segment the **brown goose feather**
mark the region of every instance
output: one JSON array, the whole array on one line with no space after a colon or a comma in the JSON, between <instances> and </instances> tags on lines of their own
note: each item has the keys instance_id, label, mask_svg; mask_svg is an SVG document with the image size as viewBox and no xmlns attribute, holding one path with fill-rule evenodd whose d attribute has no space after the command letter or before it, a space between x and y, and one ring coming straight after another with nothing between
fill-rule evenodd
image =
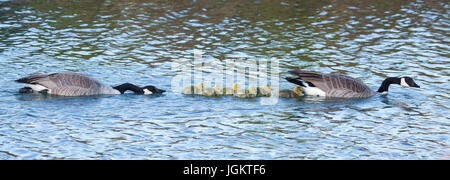
<instances>
[{"instance_id":1,"label":"brown goose feather","mask_svg":"<svg viewBox=\"0 0 450 180\"><path fill-rule=\"evenodd\" d=\"M377 94L373 91L366 85L361 81L357 79L344 75L336 74L321 74L296 70L292 70L288 72L297 76L304 81L312 83L316 87L324 91L327 97L332 97L355 98L363 98L370 97Z\"/></svg>"},{"instance_id":2,"label":"brown goose feather","mask_svg":"<svg viewBox=\"0 0 450 180\"><path fill-rule=\"evenodd\" d=\"M44 74L33 74L27 77L16 80L16 82L35 85L39 85L44 87L48 89L48 93L57 95L68 96L81 96L88 95L111 94L119 94L121 93L109 86L104 85L98 81L85 75L80 73L68 72L60 72L62 73Z\"/></svg>"}]
</instances>

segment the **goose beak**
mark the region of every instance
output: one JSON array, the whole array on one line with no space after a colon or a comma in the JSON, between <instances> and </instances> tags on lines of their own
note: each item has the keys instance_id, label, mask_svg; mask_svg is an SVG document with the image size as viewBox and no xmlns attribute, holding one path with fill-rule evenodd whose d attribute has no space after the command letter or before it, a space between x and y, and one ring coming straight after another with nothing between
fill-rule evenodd
<instances>
[{"instance_id":1,"label":"goose beak","mask_svg":"<svg viewBox=\"0 0 450 180\"><path fill-rule=\"evenodd\" d=\"M420 86L414 83L413 86L410 87L413 87L420 88Z\"/></svg>"}]
</instances>

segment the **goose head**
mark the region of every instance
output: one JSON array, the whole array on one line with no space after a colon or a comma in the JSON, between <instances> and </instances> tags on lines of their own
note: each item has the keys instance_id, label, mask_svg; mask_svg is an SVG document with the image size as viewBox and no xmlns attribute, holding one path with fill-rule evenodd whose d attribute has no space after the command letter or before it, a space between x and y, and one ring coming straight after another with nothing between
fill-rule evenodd
<instances>
[{"instance_id":1,"label":"goose head","mask_svg":"<svg viewBox=\"0 0 450 180\"><path fill-rule=\"evenodd\" d=\"M142 88L142 89L145 95L146 94L160 94L166 92L165 90L159 89L154 86L150 85L148 86L146 86Z\"/></svg>"},{"instance_id":2,"label":"goose head","mask_svg":"<svg viewBox=\"0 0 450 180\"><path fill-rule=\"evenodd\" d=\"M390 84L398 84L402 86L403 87L411 87L420 88L420 86L416 84L414 80L410 77L404 76L406 77L389 77L384 80L381 85L377 92L383 94L387 94L388 90Z\"/></svg>"},{"instance_id":3,"label":"goose head","mask_svg":"<svg viewBox=\"0 0 450 180\"><path fill-rule=\"evenodd\" d=\"M118 86L112 87L114 89L120 92L120 94L122 94L129 90L135 92L133 93L142 94L160 94L164 92L165 92L165 90L159 89L154 86L151 85L143 87L140 87L130 83L125 83Z\"/></svg>"},{"instance_id":4,"label":"goose head","mask_svg":"<svg viewBox=\"0 0 450 180\"><path fill-rule=\"evenodd\" d=\"M413 87L420 88L420 86L416 84L414 80L410 77L404 76L406 77L401 77L400 80L400 85L403 87Z\"/></svg>"}]
</instances>

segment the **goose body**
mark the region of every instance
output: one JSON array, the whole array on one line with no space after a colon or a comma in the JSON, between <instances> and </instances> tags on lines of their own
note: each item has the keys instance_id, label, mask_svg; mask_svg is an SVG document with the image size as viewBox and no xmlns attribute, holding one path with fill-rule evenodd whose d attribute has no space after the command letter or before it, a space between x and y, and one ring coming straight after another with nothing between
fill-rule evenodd
<instances>
[{"instance_id":1,"label":"goose body","mask_svg":"<svg viewBox=\"0 0 450 180\"><path fill-rule=\"evenodd\" d=\"M288 71L297 78L285 78L290 82L299 85L302 89L306 95L328 97L353 98L365 98L373 96L379 93L384 94L388 93L388 88L390 84L399 84L405 87L420 87L409 77L403 77L399 78L395 77L391 77L384 80L378 91L376 92L372 90L360 80L345 75L335 74L322 74L309 72L305 72L297 70Z\"/></svg>"},{"instance_id":2,"label":"goose body","mask_svg":"<svg viewBox=\"0 0 450 180\"><path fill-rule=\"evenodd\" d=\"M135 85L129 83L125 83L121 85L114 87L109 86L105 85L94 79L86 75L80 73L68 72L60 72L62 73L44 74L33 74L29 76L15 80L19 83L24 83L28 85L33 91L40 92L44 92L48 94L58 95L65 96L86 96L91 95L114 94L123 94L125 91L130 90L136 93L141 94L146 94L161 93L165 91L158 89L153 86L147 86L142 88ZM26 92L26 90L30 88L23 88L18 92Z\"/></svg>"}]
</instances>

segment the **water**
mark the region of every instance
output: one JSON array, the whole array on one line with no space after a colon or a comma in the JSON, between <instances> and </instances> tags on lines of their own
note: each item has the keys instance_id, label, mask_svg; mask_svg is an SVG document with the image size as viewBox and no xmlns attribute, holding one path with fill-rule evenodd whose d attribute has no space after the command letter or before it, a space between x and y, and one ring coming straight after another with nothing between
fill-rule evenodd
<instances>
[{"instance_id":1,"label":"water","mask_svg":"<svg viewBox=\"0 0 450 180\"><path fill-rule=\"evenodd\" d=\"M0 159L441 159L450 157L449 108L450 86L449 5L447 1L328 1L303 1L299 2L259 0L249 1L198 1L127 1L123 2L109 1L54 2L42 1L0 1L0 71L1 75L0 100ZM312 98L282 99L274 106L260 106L259 98L245 99L230 97L207 97L182 95L171 92L170 81L177 74L170 69L172 62L180 58L193 58L193 49L202 50L205 56L221 59L237 57L278 60L282 78L288 76L287 71L293 69L330 73L342 73L362 80L376 90L383 79L390 76L412 76L422 89L402 88L392 85L389 96L378 96L361 100L319 100ZM23 86L11 81L35 72L48 73L60 71L83 72L107 84L116 85L127 81L141 85L153 85L169 91L163 96L126 95L64 98L39 95L21 95L16 92ZM280 79L280 89L294 86Z\"/></svg>"}]
</instances>

